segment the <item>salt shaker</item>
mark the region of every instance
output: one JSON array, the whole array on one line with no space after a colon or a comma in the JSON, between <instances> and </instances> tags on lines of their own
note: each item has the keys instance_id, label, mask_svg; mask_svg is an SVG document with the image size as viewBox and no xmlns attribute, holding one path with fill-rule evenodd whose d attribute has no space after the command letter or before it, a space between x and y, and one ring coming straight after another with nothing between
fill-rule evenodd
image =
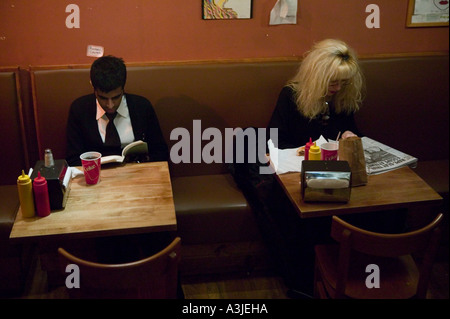
<instances>
[{"instance_id":1,"label":"salt shaker","mask_svg":"<svg viewBox=\"0 0 450 319\"><path fill-rule=\"evenodd\" d=\"M45 167L49 168L54 166L55 165L52 152L51 149L45 149L44 162Z\"/></svg>"}]
</instances>

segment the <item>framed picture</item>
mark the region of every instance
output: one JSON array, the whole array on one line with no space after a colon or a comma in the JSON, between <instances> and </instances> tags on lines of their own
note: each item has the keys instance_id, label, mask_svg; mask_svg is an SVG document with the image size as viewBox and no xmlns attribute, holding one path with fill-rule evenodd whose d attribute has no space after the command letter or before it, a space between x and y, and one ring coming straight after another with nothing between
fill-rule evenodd
<instances>
[{"instance_id":1,"label":"framed picture","mask_svg":"<svg viewBox=\"0 0 450 319\"><path fill-rule=\"evenodd\" d=\"M449 26L449 0L409 0L406 27L428 27L445 26Z\"/></svg>"},{"instance_id":2,"label":"framed picture","mask_svg":"<svg viewBox=\"0 0 450 319\"><path fill-rule=\"evenodd\" d=\"M203 19L207 20L228 19L248 19L252 18L252 0L202 0L202 15Z\"/></svg>"}]
</instances>

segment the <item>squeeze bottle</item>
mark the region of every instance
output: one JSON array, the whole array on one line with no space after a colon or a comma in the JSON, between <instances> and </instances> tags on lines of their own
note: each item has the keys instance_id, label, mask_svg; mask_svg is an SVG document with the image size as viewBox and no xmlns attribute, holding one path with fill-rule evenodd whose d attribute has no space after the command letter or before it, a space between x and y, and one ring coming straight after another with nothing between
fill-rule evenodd
<instances>
[{"instance_id":1,"label":"squeeze bottle","mask_svg":"<svg viewBox=\"0 0 450 319\"><path fill-rule=\"evenodd\" d=\"M312 143L312 139L311 136L309 142L305 144L305 155L304 159L307 160L309 159L309 150L312 145L314 145L313 141Z\"/></svg>"},{"instance_id":2,"label":"squeeze bottle","mask_svg":"<svg viewBox=\"0 0 450 319\"><path fill-rule=\"evenodd\" d=\"M33 194L32 183L30 177L24 173L22 169L22 175L19 176L17 180L18 191L21 208L22 213L23 217L35 217L35 208Z\"/></svg>"},{"instance_id":3,"label":"squeeze bottle","mask_svg":"<svg viewBox=\"0 0 450 319\"><path fill-rule=\"evenodd\" d=\"M40 172L38 172L38 177L35 178L33 182L33 191L34 195L37 214L38 216L43 217L48 216L51 212L49 200L48 185L45 177L41 176Z\"/></svg>"},{"instance_id":4,"label":"squeeze bottle","mask_svg":"<svg viewBox=\"0 0 450 319\"><path fill-rule=\"evenodd\" d=\"M321 160L321 151L320 147L316 145L316 142L314 142L314 144L310 147L309 152L309 160Z\"/></svg>"}]
</instances>

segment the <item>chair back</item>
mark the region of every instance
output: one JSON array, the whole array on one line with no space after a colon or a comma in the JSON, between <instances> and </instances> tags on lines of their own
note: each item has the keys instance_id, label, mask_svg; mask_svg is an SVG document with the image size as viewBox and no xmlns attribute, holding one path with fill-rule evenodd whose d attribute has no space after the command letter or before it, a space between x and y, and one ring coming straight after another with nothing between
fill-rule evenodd
<instances>
[{"instance_id":1,"label":"chair back","mask_svg":"<svg viewBox=\"0 0 450 319\"><path fill-rule=\"evenodd\" d=\"M438 246L441 232L439 226L443 219L443 214L439 213L428 225L410 232L395 234L378 233L365 230L354 226L344 221L336 216L332 216L331 237L340 243L337 267L336 292L335 297L339 298L344 296L347 278L352 267L351 262L352 251L356 251L370 256L385 257L392 262L397 257L403 260L406 255L412 261L411 255L415 253L421 253L419 271L415 295L418 298L425 298L432 267ZM395 285L395 275L390 274L392 280L393 290ZM389 272L395 272L395 269L389 269ZM388 265L383 268L389 268Z\"/></svg>"},{"instance_id":2,"label":"chair back","mask_svg":"<svg viewBox=\"0 0 450 319\"><path fill-rule=\"evenodd\" d=\"M68 264L74 264L78 266L80 278L79 283L79 288L68 288L69 294L71 298L96 299L112 299L116 298L127 299L177 299L178 273L178 265L180 258L181 239L177 236L168 246L159 252L149 257L137 261L120 264L103 264L84 260L73 255L62 248L58 249L61 265L64 272ZM66 273L67 277L71 273Z\"/></svg>"},{"instance_id":3,"label":"chair back","mask_svg":"<svg viewBox=\"0 0 450 319\"><path fill-rule=\"evenodd\" d=\"M422 251L434 244L438 237L438 226L441 222L444 216L440 213L432 222L420 229L406 233L390 234L373 232L362 229L352 225L346 222L337 216L332 216L331 237L341 244L347 244L351 249L363 253L383 257L393 257L410 254L418 251Z\"/></svg>"}]
</instances>

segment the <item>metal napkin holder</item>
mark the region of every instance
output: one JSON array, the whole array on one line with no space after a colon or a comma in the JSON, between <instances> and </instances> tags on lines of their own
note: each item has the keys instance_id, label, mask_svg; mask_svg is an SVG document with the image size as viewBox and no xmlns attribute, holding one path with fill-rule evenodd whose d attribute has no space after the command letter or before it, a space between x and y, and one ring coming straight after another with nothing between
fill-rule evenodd
<instances>
[{"instance_id":1,"label":"metal napkin holder","mask_svg":"<svg viewBox=\"0 0 450 319\"><path fill-rule=\"evenodd\" d=\"M310 160L302 160L301 177L301 195L304 202L347 202L350 200L351 190L351 170L347 161L332 161Z\"/></svg>"},{"instance_id":2,"label":"metal napkin holder","mask_svg":"<svg viewBox=\"0 0 450 319\"><path fill-rule=\"evenodd\" d=\"M42 176L46 178L48 187L50 207L52 211L64 209L65 207L70 190L71 180L71 171L66 161L67 160L55 160L53 165L50 167L46 167L44 160L40 160L36 162L36 163L30 177L33 181L38 176L38 172L40 172Z\"/></svg>"}]
</instances>

